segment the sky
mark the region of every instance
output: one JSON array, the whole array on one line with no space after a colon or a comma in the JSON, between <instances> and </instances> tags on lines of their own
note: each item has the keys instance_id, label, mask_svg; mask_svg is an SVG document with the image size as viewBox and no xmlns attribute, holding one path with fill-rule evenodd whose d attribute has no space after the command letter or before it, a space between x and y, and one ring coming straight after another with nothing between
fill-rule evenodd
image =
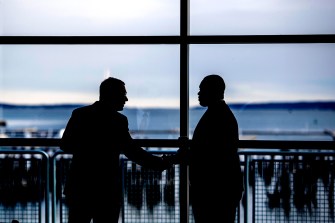
<instances>
[{"instance_id":1,"label":"sky","mask_svg":"<svg viewBox=\"0 0 335 223\"><path fill-rule=\"evenodd\" d=\"M129 100L127 105L131 107L179 107L179 68L179 45L8 45L0 44L0 103L33 104L90 103L98 99L98 88L101 81L109 75L125 80ZM225 79L227 87L225 95L226 102L240 102L244 103L284 101L335 101L335 44L321 44L236 44L190 45L189 80L190 106L197 105L197 95L199 83L205 75L215 73L220 75ZM74 36L87 35L91 36L136 35L179 35L179 0L126 0L122 1L100 0L0 0L0 35L5 36ZM335 0L254 0L190 0L190 35L197 35L318 34L335 34Z\"/></svg>"}]
</instances>

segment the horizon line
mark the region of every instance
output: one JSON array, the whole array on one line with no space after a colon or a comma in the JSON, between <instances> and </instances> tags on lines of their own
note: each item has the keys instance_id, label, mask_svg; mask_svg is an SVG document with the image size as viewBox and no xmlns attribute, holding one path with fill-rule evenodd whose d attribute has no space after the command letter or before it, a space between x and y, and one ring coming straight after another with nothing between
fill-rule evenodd
<instances>
[{"instance_id":1,"label":"horizon line","mask_svg":"<svg viewBox=\"0 0 335 223\"><path fill-rule=\"evenodd\" d=\"M291 100L285 101L264 101L242 102L225 102L229 105L259 105L280 104L305 104L326 103L330 104L334 103L335 105L335 99L333 100L301 100L289 101ZM41 106L49 107L56 106L54 107L69 106L80 106L92 104L92 103L75 102L71 103L52 103L48 104L44 103L36 103L32 104L28 103L24 104L25 103L16 103L0 102L0 106L12 106L33 107L43 107ZM154 106L126 106L123 108L128 109L145 108L149 109L151 108L172 109L176 109L180 107L176 106L156 106L152 105ZM192 108L197 107L202 107L202 106L198 104L199 105L191 105L188 107Z\"/></svg>"}]
</instances>

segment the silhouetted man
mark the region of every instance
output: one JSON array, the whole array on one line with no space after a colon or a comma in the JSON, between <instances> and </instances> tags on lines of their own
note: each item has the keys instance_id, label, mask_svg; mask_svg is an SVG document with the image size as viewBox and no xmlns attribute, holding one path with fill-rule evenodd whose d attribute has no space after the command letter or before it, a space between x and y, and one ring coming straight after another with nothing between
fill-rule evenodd
<instances>
[{"instance_id":1,"label":"silhouetted man","mask_svg":"<svg viewBox=\"0 0 335 223\"><path fill-rule=\"evenodd\" d=\"M238 125L234 115L224 100L225 82L219 75L208 75L201 82L199 88L198 97L200 105L204 107L208 107L196 126L191 142L190 148L186 150L180 149L175 157L170 158L176 162L186 162L189 164L190 184L190 199L194 216L195 223L211 223L216 222L233 223L235 220L236 211L243 193L243 175L241 171L239 156L237 152L239 138Z\"/></svg>"},{"instance_id":2,"label":"silhouetted man","mask_svg":"<svg viewBox=\"0 0 335 223\"><path fill-rule=\"evenodd\" d=\"M123 153L131 160L143 166L162 171L169 167L166 161L163 161L161 157L155 156L147 152L143 149L135 145L132 138L129 133L127 117L120 113L128 99L126 93L125 83L118 79L109 77L100 84L100 100L90 105L75 109L72 114L68 122L61 141L61 148L64 152L73 154L71 167L64 191L68 202L69 212L68 223L90 223L92 218L95 223L118 223L122 197L120 155Z\"/></svg>"}]
</instances>

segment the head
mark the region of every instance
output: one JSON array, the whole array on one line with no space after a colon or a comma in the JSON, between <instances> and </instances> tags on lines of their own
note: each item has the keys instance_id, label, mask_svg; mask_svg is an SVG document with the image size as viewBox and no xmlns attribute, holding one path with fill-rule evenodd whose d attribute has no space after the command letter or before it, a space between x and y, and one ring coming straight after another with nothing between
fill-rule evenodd
<instances>
[{"instance_id":1,"label":"head","mask_svg":"<svg viewBox=\"0 0 335 223\"><path fill-rule=\"evenodd\" d=\"M200 105L205 107L214 104L223 100L224 99L225 83L222 77L218 75L214 74L212 74L207 76L200 82L198 95L199 103Z\"/></svg>"},{"instance_id":2,"label":"head","mask_svg":"<svg viewBox=\"0 0 335 223\"><path fill-rule=\"evenodd\" d=\"M127 93L124 82L116 78L110 77L109 77L100 83L100 93L99 100L103 103L112 107L116 110L119 111L123 110L125 103L128 99L126 95Z\"/></svg>"}]
</instances>

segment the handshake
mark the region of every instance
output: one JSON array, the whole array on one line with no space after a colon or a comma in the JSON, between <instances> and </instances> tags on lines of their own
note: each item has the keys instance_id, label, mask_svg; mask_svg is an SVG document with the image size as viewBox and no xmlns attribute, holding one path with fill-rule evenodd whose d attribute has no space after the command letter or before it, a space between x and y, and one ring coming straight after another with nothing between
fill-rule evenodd
<instances>
[{"instance_id":1,"label":"handshake","mask_svg":"<svg viewBox=\"0 0 335 223\"><path fill-rule=\"evenodd\" d=\"M176 153L176 154L169 155L165 155L161 156L162 164L162 170L167 169L171 167L175 164L186 164L188 163L189 153L188 142L188 138L186 137L181 137L177 140L179 140L180 147Z\"/></svg>"}]
</instances>

